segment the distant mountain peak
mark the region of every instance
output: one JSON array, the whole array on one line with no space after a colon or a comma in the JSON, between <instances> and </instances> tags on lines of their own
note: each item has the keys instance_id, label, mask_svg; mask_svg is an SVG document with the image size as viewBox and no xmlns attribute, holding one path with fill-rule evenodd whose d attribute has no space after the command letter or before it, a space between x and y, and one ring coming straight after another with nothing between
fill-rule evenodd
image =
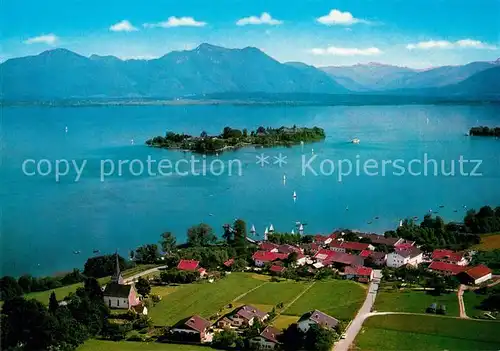
<instances>
[{"instance_id":1,"label":"distant mountain peak","mask_svg":"<svg viewBox=\"0 0 500 351\"><path fill-rule=\"evenodd\" d=\"M194 49L194 51L213 51L218 50L216 51L224 50L228 50L228 49L223 47L207 43L201 43L199 46Z\"/></svg>"},{"instance_id":2,"label":"distant mountain peak","mask_svg":"<svg viewBox=\"0 0 500 351\"><path fill-rule=\"evenodd\" d=\"M84 57L70 50L63 48L54 48L56 49L52 49L44 51L39 54L39 56L75 56Z\"/></svg>"}]
</instances>

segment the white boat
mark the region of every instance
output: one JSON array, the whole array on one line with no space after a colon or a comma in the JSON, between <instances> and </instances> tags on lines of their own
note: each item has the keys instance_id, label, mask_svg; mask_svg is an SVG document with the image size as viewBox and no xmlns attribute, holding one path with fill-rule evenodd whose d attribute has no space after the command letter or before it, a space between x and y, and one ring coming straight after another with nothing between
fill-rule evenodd
<instances>
[{"instance_id":1,"label":"white boat","mask_svg":"<svg viewBox=\"0 0 500 351\"><path fill-rule=\"evenodd\" d=\"M65 129L65 133L69 132L68 131L68 127L66 125Z\"/></svg>"},{"instance_id":2,"label":"white boat","mask_svg":"<svg viewBox=\"0 0 500 351\"><path fill-rule=\"evenodd\" d=\"M299 233L302 234L303 234L304 228L303 224L300 224L299 229Z\"/></svg>"},{"instance_id":3,"label":"white boat","mask_svg":"<svg viewBox=\"0 0 500 351\"><path fill-rule=\"evenodd\" d=\"M351 143L355 144L359 144L360 143L360 139L356 138L353 138L351 141Z\"/></svg>"},{"instance_id":4,"label":"white boat","mask_svg":"<svg viewBox=\"0 0 500 351\"><path fill-rule=\"evenodd\" d=\"M255 226L253 224L250 231L252 234L255 234L256 232Z\"/></svg>"},{"instance_id":5,"label":"white boat","mask_svg":"<svg viewBox=\"0 0 500 351\"><path fill-rule=\"evenodd\" d=\"M349 206L346 206L346 211L349 211Z\"/></svg>"},{"instance_id":6,"label":"white boat","mask_svg":"<svg viewBox=\"0 0 500 351\"><path fill-rule=\"evenodd\" d=\"M269 232L274 232L274 228L272 224L270 224L269 228Z\"/></svg>"},{"instance_id":7,"label":"white boat","mask_svg":"<svg viewBox=\"0 0 500 351\"><path fill-rule=\"evenodd\" d=\"M291 234L295 234L295 232L293 228L291 231Z\"/></svg>"},{"instance_id":8,"label":"white boat","mask_svg":"<svg viewBox=\"0 0 500 351\"><path fill-rule=\"evenodd\" d=\"M311 154L314 154L314 149L312 147L311 152Z\"/></svg>"},{"instance_id":9,"label":"white boat","mask_svg":"<svg viewBox=\"0 0 500 351\"><path fill-rule=\"evenodd\" d=\"M293 193L293 198L297 198L297 195L295 191Z\"/></svg>"},{"instance_id":10,"label":"white boat","mask_svg":"<svg viewBox=\"0 0 500 351\"><path fill-rule=\"evenodd\" d=\"M283 181L286 181L286 175L284 173L283 177Z\"/></svg>"},{"instance_id":11,"label":"white boat","mask_svg":"<svg viewBox=\"0 0 500 351\"><path fill-rule=\"evenodd\" d=\"M134 145L134 139L131 139L130 143L131 141L131 145Z\"/></svg>"},{"instance_id":12,"label":"white boat","mask_svg":"<svg viewBox=\"0 0 500 351\"><path fill-rule=\"evenodd\" d=\"M264 232L264 236L263 240L266 241L267 241L268 237L268 228L266 227Z\"/></svg>"},{"instance_id":13,"label":"white boat","mask_svg":"<svg viewBox=\"0 0 500 351\"><path fill-rule=\"evenodd\" d=\"M402 227L403 226L403 222L401 219L399 222L399 227Z\"/></svg>"}]
</instances>

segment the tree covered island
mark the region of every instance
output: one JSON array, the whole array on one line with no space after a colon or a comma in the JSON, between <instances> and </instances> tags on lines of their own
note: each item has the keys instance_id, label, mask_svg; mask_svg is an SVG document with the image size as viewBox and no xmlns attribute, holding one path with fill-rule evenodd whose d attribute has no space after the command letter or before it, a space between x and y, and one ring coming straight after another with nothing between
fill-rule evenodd
<instances>
[{"instance_id":1,"label":"tree covered island","mask_svg":"<svg viewBox=\"0 0 500 351\"><path fill-rule=\"evenodd\" d=\"M290 127L270 128L265 128L261 126L254 131L234 129L230 127L225 127L220 135L209 135L204 131L198 136L194 136L182 133L167 132L165 136L157 136L146 141L147 146L171 149L179 149L186 150L198 153L213 153L246 146L266 147L281 146L291 146L296 144L320 141L325 138L325 133L323 129L318 127L307 128L305 127L299 127L295 126Z\"/></svg>"},{"instance_id":2,"label":"tree covered island","mask_svg":"<svg viewBox=\"0 0 500 351\"><path fill-rule=\"evenodd\" d=\"M480 126L478 127L472 127L470 130L469 135L472 136L491 136L500 137L500 127L494 127Z\"/></svg>"}]
</instances>

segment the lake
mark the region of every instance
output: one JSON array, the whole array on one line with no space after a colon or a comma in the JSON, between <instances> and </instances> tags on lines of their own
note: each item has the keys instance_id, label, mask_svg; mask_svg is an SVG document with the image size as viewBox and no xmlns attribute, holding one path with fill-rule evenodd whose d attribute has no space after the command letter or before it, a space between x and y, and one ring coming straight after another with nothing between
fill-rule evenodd
<instances>
[{"instance_id":1,"label":"lake","mask_svg":"<svg viewBox=\"0 0 500 351\"><path fill-rule=\"evenodd\" d=\"M172 231L180 242L184 241L187 227L202 222L209 223L220 235L222 225L240 217L257 228L258 238L271 223L277 231L292 231L296 221L306 222L305 234L328 233L337 228L348 228L380 233L396 228L401 218L424 215L431 209L448 220L462 220L466 208L477 208L485 204L500 205L500 140L493 138L467 137L463 134L476 125L500 126L500 106L391 106L313 107L202 105L184 106L44 107L3 107L2 131L1 246L2 275L50 274L81 266L94 250L110 254L117 249L123 256L140 244L157 243L162 231ZM293 126L318 126L324 128L327 136L324 142L289 148L256 149L246 148L216 156L196 157L201 161L192 168L188 164L191 153L149 148L143 144L147 138L170 131L198 134L205 130L209 135L219 133L224 127L245 128ZM36 172L36 162L43 159L39 169L45 174L49 161L54 168L56 160L66 159L80 166L87 161L77 183L74 169L57 181L54 175L24 175ZM141 165L146 166L148 155L151 160L165 159L188 175L155 173L138 175ZM420 171L418 160L424 160L425 155L439 164L444 159L446 172L450 172L452 159L456 161L455 176L434 173L431 160L428 176L415 174ZM344 174L349 160L352 165L370 163L369 169L339 178L338 169L331 170L341 160ZM474 169L472 162L464 165L463 175L459 173L459 158L483 161L473 176L465 176ZM206 176L198 175L202 162L212 165ZM391 166L398 159L408 167L405 173ZM101 161L107 174L115 165L115 173L101 180ZM263 166L255 163L262 152L269 157ZM118 160L129 160L128 164L122 162L122 175L117 174ZM231 176L227 173L230 160L235 167ZM380 170L383 160L387 166L384 176ZM349 143L352 138L360 138L360 144ZM285 164L275 163L280 153ZM378 164L379 173L375 175L373 164Z\"/></svg>"}]
</instances>

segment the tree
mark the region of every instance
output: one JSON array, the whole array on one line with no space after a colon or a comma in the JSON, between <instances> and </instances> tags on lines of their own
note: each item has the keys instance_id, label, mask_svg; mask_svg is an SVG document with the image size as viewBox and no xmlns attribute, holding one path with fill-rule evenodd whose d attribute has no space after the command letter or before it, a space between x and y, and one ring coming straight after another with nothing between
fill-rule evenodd
<instances>
[{"instance_id":1,"label":"tree","mask_svg":"<svg viewBox=\"0 0 500 351\"><path fill-rule=\"evenodd\" d=\"M23 290L19 284L18 283L16 279L10 276L5 276L0 279L0 296L1 300L7 300L23 294Z\"/></svg>"},{"instance_id":2,"label":"tree","mask_svg":"<svg viewBox=\"0 0 500 351\"><path fill-rule=\"evenodd\" d=\"M297 323L292 323L288 328L284 330L280 337L280 341L282 342L284 350L289 351L301 350L303 348L304 340L304 334L298 327Z\"/></svg>"},{"instance_id":3,"label":"tree","mask_svg":"<svg viewBox=\"0 0 500 351\"><path fill-rule=\"evenodd\" d=\"M193 226L187 230L187 241L190 246L207 246L214 243L216 241L216 237L213 232L213 230L208 224L203 223Z\"/></svg>"},{"instance_id":4,"label":"tree","mask_svg":"<svg viewBox=\"0 0 500 351\"><path fill-rule=\"evenodd\" d=\"M135 285L137 292L143 297L145 297L149 295L151 291L151 287L149 281L146 279L140 276L136 284Z\"/></svg>"},{"instance_id":5,"label":"tree","mask_svg":"<svg viewBox=\"0 0 500 351\"><path fill-rule=\"evenodd\" d=\"M116 271L116 258L115 253L111 255L107 255L92 257L87 260L84 266L83 274L88 277L92 277L99 278L113 275ZM127 268L127 264L124 258L118 255L118 260L119 266L122 271Z\"/></svg>"},{"instance_id":6,"label":"tree","mask_svg":"<svg viewBox=\"0 0 500 351\"><path fill-rule=\"evenodd\" d=\"M236 341L238 337L238 336L235 331L234 331L230 329L225 329L223 330L215 333L213 337L212 344L214 347L219 348L224 348L224 349L232 347L233 345Z\"/></svg>"},{"instance_id":7,"label":"tree","mask_svg":"<svg viewBox=\"0 0 500 351\"><path fill-rule=\"evenodd\" d=\"M135 259L138 262L146 264L152 264L156 263L159 258L158 246L155 244L149 244L138 247L136 250Z\"/></svg>"},{"instance_id":8,"label":"tree","mask_svg":"<svg viewBox=\"0 0 500 351\"><path fill-rule=\"evenodd\" d=\"M85 280L84 285L84 289L86 294L91 300L96 301L103 301L103 297L104 297L102 289L97 279L90 277Z\"/></svg>"},{"instance_id":9,"label":"tree","mask_svg":"<svg viewBox=\"0 0 500 351\"><path fill-rule=\"evenodd\" d=\"M236 219L233 226L234 232L234 245L237 249L245 249L247 245L247 239L246 241L247 236L246 223L241 219Z\"/></svg>"},{"instance_id":10,"label":"tree","mask_svg":"<svg viewBox=\"0 0 500 351\"><path fill-rule=\"evenodd\" d=\"M49 304L48 309L50 313L55 314L59 306L56 296L55 292L53 290L49 298Z\"/></svg>"},{"instance_id":11,"label":"tree","mask_svg":"<svg viewBox=\"0 0 500 351\"><path fill-rule=\"evenodd\" d=\"M173 251L176 247L176 239L174 235L170 232L165 232L161 234L161 239L160 244L162 248L162 249L165 253L169 253Z\"/></svg>"},{"instance_id":12,"label":"tree","mask_svg":"<svg viewBox=\"0 0 500 351\"><path fill-rule=\"evenodd\" d=\"M333 344L338 338L338 334L334 331L330 329L324 328L316 324L311 325L307 332L305 337L304 346L306 350L317 351L328 351L332 349Z\"/></svg>"},{"instance_id":13,"label":"tree","mask_svg":"<svg viewBox=\"0 0 500 351\"><path fill-rule=\"evenodd\" d=\"M19 285L22 289L25 294L30 293L31 291L32 286L33 282L33 277L30 275L23 275L18 279L18 283Z\"/></svg>"}]
</instances>

